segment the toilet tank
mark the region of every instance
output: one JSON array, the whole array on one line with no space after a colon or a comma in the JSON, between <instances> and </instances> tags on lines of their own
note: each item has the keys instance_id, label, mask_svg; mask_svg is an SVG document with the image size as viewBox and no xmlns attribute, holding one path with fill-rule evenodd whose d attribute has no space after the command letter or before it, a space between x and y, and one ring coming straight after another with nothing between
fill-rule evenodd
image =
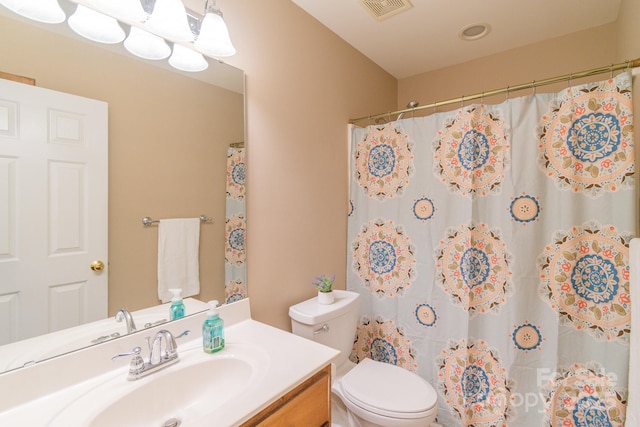
<instances>
[{"instance_id":1,"label":"toilet tank","mask_svg":"<svg viewBox=\"0 0 640 427\"><path fill-rule=\"evenodd\" d=\"M317 297L307 300L290 307L289 312L292 325L292 332L297 335L342 351L335 365L340 366L346 362L351 352L355 336L359 315L359 294L351 291L334 290L335 301L331 304L319 304Z\"/></svg>"}]
</instances>

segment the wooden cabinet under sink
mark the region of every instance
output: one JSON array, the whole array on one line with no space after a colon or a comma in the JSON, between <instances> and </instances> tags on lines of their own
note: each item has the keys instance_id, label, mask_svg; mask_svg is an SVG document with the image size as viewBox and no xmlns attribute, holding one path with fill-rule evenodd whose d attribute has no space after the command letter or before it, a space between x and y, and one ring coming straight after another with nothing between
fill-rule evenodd
<instances>
[{"instance_id":1,"label":"wooden cabinet under sink","mask_svg":"<svg viewBox=\"0 0 640 427\"><path fill-rule=\"evenodd\" d=\"M327 365L307 380L272 403L267 407L244 423L240 427L251 427L255 426L266 427L303 427L327 427L331 425L331 365Z\"/></svg>"}]
</instances>

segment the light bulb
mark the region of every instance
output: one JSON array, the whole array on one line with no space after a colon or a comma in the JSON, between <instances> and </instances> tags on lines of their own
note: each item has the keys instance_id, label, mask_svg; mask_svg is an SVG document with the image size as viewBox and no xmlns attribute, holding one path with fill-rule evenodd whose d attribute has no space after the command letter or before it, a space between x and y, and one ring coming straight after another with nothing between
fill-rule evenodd
<instances>
[{"instance_id":1,"label":"light bulb","mask_svg":"<svg viewBox=\"0 0 640 427\"><path fill-rule=\"evenodd\" d=\"M194 44L195 48L206 55L216 57L225 57L234 55L236 51L231 41L227 27L220 13L207 12L202 22L199 36Z\"/></svg>"},{"instance_id":2,"label":"light bulb","mask_svg":"<svg viewBox=\"0 0 640 427\"><path fill-rule=\"evenodd\" d=\"M1 4L10 10L24 17L40 22L54 24L64 22L66 15L56 0L0 0L0 4Z\"/></svg>"},{"instance_id":3,"label":"light bulb","mask_svg":"<svg viewBox=\"0 0 640 427\"><path fill-rule=\"evenodd\" d=\"M193 41L194 37L189 26L185 8L181 0L156 0L153 11L146 24L145 24L149 31L174 42L186 42Z\"/></svg>"},{"instance_id":4,"label":"light bulb","mask_svg":"<svg viewBox=\"0 0 640 427\"><path fill-rule=\"evenodd\" d=\"M168 61L171 66L177 69L188 72L197 72L202 71L208 68L208 63L204 57L199 53L193 50L179 44L174 44L173 52Z\"/></svg>"},{"instance_id":5,"label":"light bulb","mask_svg":"<svg viewBox=\"0 0 640 427\"><path fill-rule=\"evenodd\" d=\"M170 55L171 49L163 39L137 27L131 26L130 33L124 43L125 48L134 55L144 59L155 60L165 59Z\"/></svg>"},{"instance_id":6,"label":"light bulb","mask_svg":"<svg viewBox=\"0 0 640 427\"><path fill-rule=\"evenodd\" d=\"M82 5L78 5L75 13L69 17L68 22L69 26L78 34L92 41L109 44L120 43L125 37L125 33L118 23L115 19L86 7Z\"/></svg>"}]
</instances>

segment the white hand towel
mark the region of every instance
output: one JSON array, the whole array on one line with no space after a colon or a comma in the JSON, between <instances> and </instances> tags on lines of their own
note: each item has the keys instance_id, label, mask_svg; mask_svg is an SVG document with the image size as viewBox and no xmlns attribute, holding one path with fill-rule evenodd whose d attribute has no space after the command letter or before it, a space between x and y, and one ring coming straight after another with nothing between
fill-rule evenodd
<instances>
[{"instance_id":1,"label":"white hand towel","mask_svg":"<svg viewBox=\"0 0 640 427\"><path fill-rule=\"evenodd\" d=\"M199 244L200 218L189 218L187 219L168 219L159 221L158 234L158 297L163 303L171 300L171 294L167 289L176 288L182 289L182 296L186 297L199 294L200 290L199 275Z\"/></svg>"}]
</instances>

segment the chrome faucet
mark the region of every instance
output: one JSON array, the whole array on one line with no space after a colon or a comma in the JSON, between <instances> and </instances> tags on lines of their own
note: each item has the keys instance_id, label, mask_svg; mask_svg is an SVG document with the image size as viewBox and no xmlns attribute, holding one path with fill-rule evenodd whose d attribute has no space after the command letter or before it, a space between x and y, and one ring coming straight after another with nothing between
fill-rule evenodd
<instances>
[{"instance_id":1,"label":"chrome faucet","mask_svg":"<svg viewBox=\"0 0 640 427\"><path fill-rule=\"evenodd\" d=\"M152 344L149 345L150 350L149 359L149 364L156 365L166 363L175 359L177 362L177 346L174 336L167 330L160 330L155 337ZM162 350L162 344L163 340L165 344L164 353Z\"/></svg>"},{"instance_id":2,"label":"chrome faucet","mask_svg":"<svg viewBox=\"0 0 640 427\"><path fill-rule=\"evenodd\" d=\"M152 342L150 337L146 337L149 348L149 361L145 362L141 355L141 347L135 347L131 352L127 353L116 354L111 358L114 360L121 357L132 356L128 376L128 380L136 380L178 362L178 357L176 339L187 335L191 331L187 330L175 338L170 331L164 329L157 332ZM164 352L163 349L163 341L164 343Z\"/></svg>"},{"instance_id":3,"label":"chrome faucet","mask_svg":"<svg viewBox=\"0 0 640 427\"><path fill-rule=\"evenodd\" d=\"M115 316L115 321L120 322L125 321L127 329L127 333L131 333L137 331L133 317L129 311L124 308L120 308Z\"/></svg>"}]
</instances>

